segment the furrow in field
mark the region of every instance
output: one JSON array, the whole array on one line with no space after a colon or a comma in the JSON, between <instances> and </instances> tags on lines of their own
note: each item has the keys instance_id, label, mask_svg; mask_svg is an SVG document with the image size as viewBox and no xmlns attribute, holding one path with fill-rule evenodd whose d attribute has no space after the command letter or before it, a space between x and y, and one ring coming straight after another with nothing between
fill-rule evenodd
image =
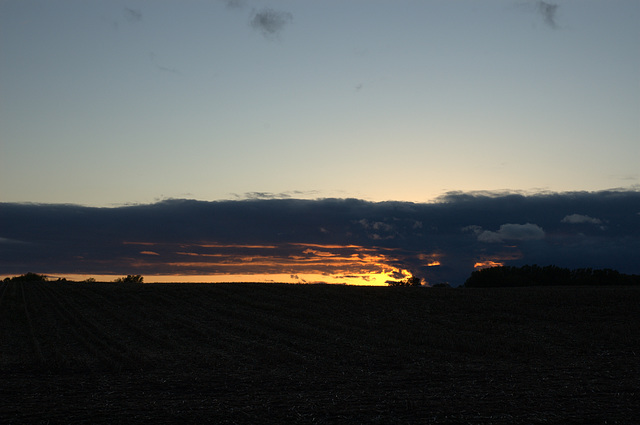
<instances>
[{"instance_id":1,"label":"furrow in field","mask_svg":"<svg viewBox=\"0 0 640 425\"><path fill-rule=\"evenodd\" d=\"M51 303L51 298L46 291L46 286L53 285L50 283L33 282L28 284L26 289L29 294L29 303L33 318L34 331L42 348L46 366L53 368L70 368L83 364L75 354L86 351L80 348L80 344L75 338L70 338L68 333L69 321L63 318L59 315L55 305Z\"/></svg>"},{"instance_id":2,"label":"furrow in field","mask_svg":"<svg viewBox=\"0 0 640 425\"><path fill-rule=\"evenodd\" d=\"M254 357L253 352L256 348L252 338L248 338L245 332L237 328L237 323L229 322L226 314L219 311L219 302L214 298L206 297L206 291L201 293L202 286L181 285L178 293L164 286L149 288L129 286L121 288L127 295L127 299L136 305L136 312L139 320L143 320L150 325L158 324L156 331L160 337L174 344L172 350L166 354L173 357L173 362L178 364L183 363L198 364L203 367L232 366L241 366L247 363L247 356Z\"/></svg>"},{"instance_id":3,"label":"furrow in field","mask_svg":"<svg viewBox=\"0 0 640 425\"><path fill-rule=\"evenodd\" d=\"M196 300L189 300L189 312L199 317L211 316L212 309L216 311L216 319L228 333L240 336L250 350L249 355L271 364L306 363L311 366L319 362L356 362L365 355L358 348L358 344L372 329L370 325L361 321L361 329L354 328L353 323L344 321L344 312L338 310L338 316L343 319L336 322L327 312L327 305L310 297L309 292L325 291L325 288L303 287L288 287L276 285L220 285L223 289L228 290L229 294L221 294L215 291L216 300L206 299L206 291ZM300 291L305 295L300 299ZM215 289L200 287L204 290Z\"/></svg>"},{"instance_id":4,"label":"furrow in field","mask_svg":"<svg viewBox=\"0 0 640 425\"><path fill-rule=\"evenodd\" d=\"M228 338L216 319L215 312L210 311L202 314L194 310L194 302L183 302L180 297L160 294L151 291L130 294L130 296L139 306L138 313L143 315L145 320L149 323L158 325L157 331L161 334L163 339L171 341L173 348L184 356L197 355L205 355L211 357L226 357L227 345L234 343L234 338Z\"/></svg>"},{"instance_id":5,"label":"furrow in field","mask_svg":"<svg viewBox=\"0 0 640 425\"><path fill-rule=\"evenodd\" d=\"M49 308L53 308L53 314L57 317L59 322L66 324L65 334L73 336L70 355L77 356L83 359L78 363L94 368L102 368L121 369L130 365L130 358L126 355L127 347L123 345L108 332L100 327L100 317L84 314L78 307L72 291L65 290L66 284L38 284L42 290L42 298L46 298ZM83 348L79 352L72 346L78 344Z\"/></svg>"},{"instance_id":6,"label":"furrow in field","mask_svg":"<svg viewBox=\"0 0 640 425\"><path fill-rule=\"evenodd\" d=\"M29 363L31 359L27 354L33 352L33 346L29 337L30 333L29 325L24 314L24 303L17 282L6 283L3 298L3 304L0 310L0 370L11 370L19 367L25 363Z\"/></svg>"},{"instance_id":7,"label":"furrow in field","mask_svg":"<svg viewBox=\"0 0 640 425\"><path fill-rule=\"evenodd\" d=\"M235 363L246 365L251 364L305 362L313 360L326 349L326 341L331 337L322 338L312 337L319 332L325 332L320 328L312 328L293 318L288 310L270 308L283 301L276 298L275 304L271 300L269 293L262 294L260 303L256 303L255 297L245 291L245 287L237 287L233 288L229 285L205 286L201 285L181 285L181 287L161 287L147 294L137 294L141 299L138 303L157 307L165 323L172 323L183 332L175 337L183 339L185 344L195 344L200 341L209 347L213 345L218 347L217 355L227 353ZM231 289L232 294L240 292L240 296L226 294Z\"/></svg>"},{"instance_id":8,"label":"furrow in field","mask_svg":"<svg viewBox=\"0 0 640 425\"><path fill-rule=\"evenodd\" d=\"M215 320L221 329L243 341L249 351L245 353L254 358L272 363L297 362L309 362L325 351L327 343L331 338L321 326L308 326L303 319L295 318L296 312L286 305L286 299L282 297L281 287L277 286L270 287L273 291L262 291L263 286L257 285L232 288L226 284L223 289L234 289L228 294L215 293L215 299L207 298L208 291L203 292L202 296L198 298L202 302L193 302L190 306L190 313L204 320L211 318L214 311Z\"/></svg>"},{"instance_id":9,"label":"furrow in field","mask_svg":"<svg viewBox=\"0 0 640 425\"><path fill-rule=\"evenodd\" d=\"M395 345L384 339L380 339L378 333L384 329L369 318L347 303L335 305L325 302L325 292L333 290L320 287L311 287L307 288L297 288L301 291L309 291L313 296L299 301L299 305L291 305L286 309L279 309L284 300L278 298L272 302L267 298L262 298L253 304L255 309L263 313L263 318L258 321L266 334L271 334L289 346L289 349L305 355L312 354L316 360L343 364L365 362L373 350ZM333 296L333 303L341 298Z\"/></svg>"},{"instance_id":10,"label":"furrow in field","mask_svg":"<svg viewBox=\"0 0 640 425\"><path fill-rule=\"evenodd\" d=\"M319 364L349 364L356 365L366 362L375 346L370 344L373 333L380 331L357 313L351 315L349 302L333 307L323 300L327 291L344 288L304 287L255 285L246 287L254 290L246 292L241 288L237 288L228 304L234 306L233 318L242 323L253 323L249 334L261 347L261 355L272 363L280 361L282 367L289 363L299 363L312 368ZM334 302L341 298L330 293L330 300ZM377 345L384 345L387 341L377 341ZM345 320L346 316L354 320Z\"/></svg>"},{"instance_id":11,"label":"furrow in field","mask_svg":"<svg viewBox=\"0 0 640 425\"><path fill-rule=\"evenodd\" d=\"M120 347L124 347L123 352L128 357L128 363L136 367L153 368L163 365L167 360L176 361L176 354L180 347L176 340L169 337L167 332L170 328L163 317L153 318L142 312L149 308L145 304L121 288L116 288L112 285L93 284L74 287L72 293L84 315L94 317L94 323L98 324L102 331L118 342Z\"/></svg>"},{"instance_id":12,"label":"furrow in field","mask_svg":"<svg viewBox=\"0 0 640 425\"><path fill-rule=\"evenodd\" d=\"M122 344L134 343L140 347L148 347L154 349L175 349L175 344L161 332L157 332L165 327L145 313L148 308L143 300L139 299L125 291L117 290L96 284L89 286L77 288L74 296L78 298L78 302L84 311L91 311L104 328L117 335Z\"/></svg>"},{"instance_id":13,"label":"furrow in field","mask_svg":"<svg viewBox=\"0 0 640 425\"><path fill-rule=\"evenodd\" d=\"M0 309L3 308L4 298L8 288L11 284L12 283L6 282L0 282Z\"/></svg>"},{"instance_id":14,"label":"furrow in field","mask_svg":"<svg viewBox=\"0 0 640 425\"><path fill-rule=\"evenodd\" d=\"M44 364L44 359L41 347L35 332L33 322L29 310L29 304L26 297L25 292L25 283L20 282L19 284L22 298L24 314L28 325L28 329L32 346L33 347L33 351L37 360L40 364Z\"/></svg>"}]
</instances>

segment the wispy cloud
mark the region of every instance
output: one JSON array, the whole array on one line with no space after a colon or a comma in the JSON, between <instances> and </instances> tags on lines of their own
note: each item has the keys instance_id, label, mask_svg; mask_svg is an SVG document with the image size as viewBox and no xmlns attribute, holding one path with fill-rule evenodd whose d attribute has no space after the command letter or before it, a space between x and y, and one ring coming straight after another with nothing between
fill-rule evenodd
<instances>
[{"instance_id":1,"label":"wispy cloud","mask_svg":"<svg viewBox=\"0 0 640 425\"><path fill-rule=\"evenodd\" d=\"M596 224L600 224L603 222L599 219L595 218L585 215L577 214L572 214L564 217L561 221L562 223L579 224L583 223Z\"/></svg>"},{"instance_id":2,"label":"wispy cloud","mask_svg":"<svg viewBox=\"0 0 640 425\"><path fill-rule=\"evenodd\" d=\"M153 204L105 208L92 208L72 205L0 204L0 274L17 274L29 271L62 274L171 274L194 275L219 274L265 274L296 275L304 279L309 275L332 277L333 281L339 276L357 276L363 283L376 274L384 274L390 278L412 274L433 283L446 281L461 285L474 268L494 264L553 264L563 267L614 268L626 273L640 273L637 255L640 249L640 191L617 191L535 194L451 193L434 203L370 202L353 199L323 199L317 200L256 198L232 201L167 200ZM598 226L599 222L609 224L606 228Z\"/></svg>"},{"instance_id":3,"label":"wispy cloud","mask_svg":"<svg viewBox=\"0 0 640 425\"><path fill-rule=\"evenodd\" d=\"M556 13L559 6L556 4L548 3L541 0L537 0L536 6L538 11L541 15L546 25L555 30L558 27L555 18Z\"/></svg>"},{"instance_id":4,"label":"wispy cloud","mask_svg":"<svg viewBox=\"0 0 640 425\"><path fill-rule=\"evenodd\" d=\"M230 9L241 9L245 6L246 2L245 0L220 0L225 3L226 7Z\"/></svg>"},{"instance_id":5,"label":"wispy cloud","mask_svg":"<svg viewBox=\"0 0 640 425\"><path fill-rule=\"evenodd\" d=\"M270 39L277 38L285 26L292 22L293 18L293 15L287 12L279 11L269 8L265 8L260 11L254 12L251 18L250 23L253 28L261 32L265 38Z\"/></svg>"},{"instance_id":6,"label":"wispy cloud","mask_svg":"<svg viewBox=\"0 0 640 425\"><path fill-rule=\"evenodd\" d=\"M183 74L177 69L175 68L166 67L159 64L156 58L156 56L154 52L150 52L149 55L150 60L154 66L154 67L160 71L165 72L172 74L178 75L178 76Z\"/></svg>"},{"instance_id":7,"label":"wispy cloud","mask_svg":"<svg viewBox=\"0 0 640 425\"><path fill-rule=\"evenodd\" d=\"M158 256L161 255L153 251L140 251L140 254L147 255L154 255Z\"/></svg>"},{"instance_id":8,"label":"wispy cloud","mask_svg":"<svg viewBox=\"0 0 640 425\"><path fill-rule=\"evenodd\" d=\"M123 11L123 15L126 21L133 23L139 22L142 21L143 16L141 11L136 9L132 9L127 7L125 7Z\"/></svg>"},{"instance_id":9,"label":"wispy cloud","mask_svg":"<svg viewBox=\"0 0 640 425\"><path fill-rule=\"evenodd\" d=\"M272 192L246 192L243 194L232 193L231 195L235 199L241 200L252 199L279 199L302 198L307 198L316 196L321 192L313 190L303 191L298 190L289 191L276 193Z\"/></svg>"}]
</instances>

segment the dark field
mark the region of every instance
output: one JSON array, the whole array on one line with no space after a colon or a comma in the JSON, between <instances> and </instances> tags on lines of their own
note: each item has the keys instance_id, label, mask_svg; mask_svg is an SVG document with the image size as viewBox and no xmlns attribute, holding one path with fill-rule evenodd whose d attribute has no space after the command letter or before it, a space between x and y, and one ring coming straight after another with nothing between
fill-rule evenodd
<instances>
[{"instance_id":1,"label":"dark field","mask_svg":"<svg viewBox=\"0 0 640 425\"><path fill-rule=\"evenodd\" d=\"M490 289L454 289L238 284L176 285L37 283L0 283L0 424L111 423L239 423L520 424L631 424L640 422L640 287L577 287Z\"/></svg>"}]
</instances>

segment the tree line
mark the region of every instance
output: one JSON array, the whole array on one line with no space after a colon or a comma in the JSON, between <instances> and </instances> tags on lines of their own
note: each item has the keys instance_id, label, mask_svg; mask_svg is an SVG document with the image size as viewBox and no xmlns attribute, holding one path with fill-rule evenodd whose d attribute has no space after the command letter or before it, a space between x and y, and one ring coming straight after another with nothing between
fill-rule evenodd
<instances>
[{"instance_id":1,"label":"tree line","mask_svg":"<svg viewBox=\"0 0 640 425\"><path fill-rule=\"evenodd\" d=\"M498 287L551 286L589 286L640 285L640 275L632 274L624 274L612 269L579 268L575 269L563 268L553 265L544 266L532 265L525 265L520 267L512 266L505 266L486 268L472 272L470 276L462 286L468 288ZM23 275L5 278L3 282L44 282L49 281L47 276L30 272ZM388 286L422 286L422 280L418 277L413 276L399 281L387 281ZM128 275L114 280L114 283L143 283L143 275ZM96 281L93 277L80 282L85 283L92 283ZM433 285L433 287L449 287L448 283ZM66 278L58 278L55 282L67 282Z\"/></svg>"},{"instance_id":2,"label":"tree line","mask_svg":"<svg viewBox=\"0 0 640 425\"><path fill-rule=\"evenodd\" d=\"M529 265L519 267L513 266L502 266L482 269L472 272L470 277L465 282L464 287L511 287L534 286L558 286L563 285L580 286L636 285L640 285L640 275L635 275L624 274L612 269L579 268L575 269L563 268L553 265L545 266Z\"/></svg>"},{"instance_id":3,"label":"tree line","mask_svg":"<svg viewBox=\"0 0 640 425\"><path fill-rule=\"evenodd\" d=\"M13 282L45 282L50 281L47 275L29 272L22 275L11 277L7 277L2 281L6 283ZM118 278L113 281L115 283L143 283L143 276L139 275L127 275L127 276ZM96 282L95 278L88 278L80 282L83 283L92 283ZM58 278L57 280L51 282L74 282L65 278Z\"/></svg>"}]
</instances>

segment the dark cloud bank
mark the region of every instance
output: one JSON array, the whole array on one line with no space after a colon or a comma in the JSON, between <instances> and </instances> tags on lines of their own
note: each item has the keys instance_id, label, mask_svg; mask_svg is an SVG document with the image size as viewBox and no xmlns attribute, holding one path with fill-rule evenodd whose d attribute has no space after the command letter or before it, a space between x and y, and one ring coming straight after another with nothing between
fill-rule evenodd
<instances>
[{"instance_id":1,"label":"dark cloud bank","mask_svg":"<svg viewBox=\"0 0 640 425\"><path fill-rule=\"evenodd\" d=\"M10 275L28 272L102 274L160 274L261 273L265 272L346 274L366 271L366 262L381 262L411 272L432 284L447 281L455 285L462 284L476 266L501 263L508 265L539 264L572 268L585 267L616 269L624 273L640 273L640 191L603 191L535 195L470 193L451 193L434 203L381 202L374 203L353 199L300 200L296 199L259 199L208 202L189 200L168 200L154 204L107 208L96 208L68 205L1 203L0 208L0 274Z\"/></svg>"}]
</instances>

